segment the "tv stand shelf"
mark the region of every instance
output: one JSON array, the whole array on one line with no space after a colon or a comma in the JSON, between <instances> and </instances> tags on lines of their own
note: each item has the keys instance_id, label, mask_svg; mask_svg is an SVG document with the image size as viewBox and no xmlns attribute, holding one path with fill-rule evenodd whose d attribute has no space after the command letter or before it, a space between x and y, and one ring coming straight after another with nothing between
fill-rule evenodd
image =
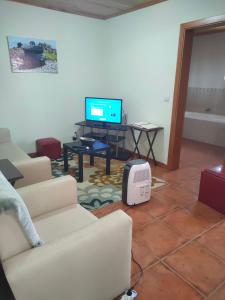
<instances>
[{"instance_id":1,"label":"tv stand shelf","mask_svg":"<svg viewBox=\"0 0 225 300\"><path fill-rule=\"evenodd\" d=\"M125 137L123 136L108 134L104 134L95 132L90 132L83 135L86 137L88 137L100 140L104 140L106 143L106 140L109 144L111 142L113 143L117 143L122 141L125 140Z\"/></svg>"},{"instance_id":2,"label":"tv stand shelf","mask_svg":"<svg viewBox=\"0 0 225 300\"><path fill-rule=\"evenodd\" d=\"M75 125L86 127L92 128L96 128L100 129L109 130L126 131L128 130L128 129L127 125L116 124L106 123L101 123L89 121L83 121L75 123Z\"/></svg>"},{"instance_id":3,"label":"tv stand shelf","mask_svg":"<svg viewBox=\"0 0 225 300\"><path fill-rule=\"evenodd\" d=\"M122 142L123 140L123 147L121 148L125 148L124 144L125 138L125 134L128 129L127 125L116 124L102 123L82 121L83 122L79 122L75 123L75 125L82 127L82 135L87 137L91 137L102 141L106 143L115 143L116 145L116 149L112 154L112 158L120 159L121 160L125 160L129 159L130 155L127 151L119 151L119 148L118 143ZM86 133L85 133L85 128L89 128L92 130ZM102 132L97 132L93 130L95 129L100 129L101 131ZM115 131L115 134L111 134L110 130L111 131Z\"/></svg>"}]
</instances>

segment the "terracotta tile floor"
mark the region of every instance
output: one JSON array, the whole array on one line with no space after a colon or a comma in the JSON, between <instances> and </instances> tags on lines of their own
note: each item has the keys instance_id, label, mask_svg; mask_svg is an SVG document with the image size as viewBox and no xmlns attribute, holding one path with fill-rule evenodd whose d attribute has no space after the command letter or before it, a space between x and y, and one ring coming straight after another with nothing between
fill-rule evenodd
<instances>
[{"instance_id":1,"label":"terracotta tile floor","mask_svg":"<svg viewBox=\"0 0 225 300\"><path fill-rule=\"evenodd\" d=\"M225 149L200 143L184 140L182 149L180 170L171 171L158 167L152 166L153 175L167 180L167 185L157 190L153 190L150 202L134 207L128 207L120 202L95 211L94 214L101 217L117 209L122 209L133 218L133 253L135 258L141 265L144 270L144 274L135 288L139 294L136 300L193 300L198 299L225 300L225 216L197 201L201 169L223 163ZM139 270L136 264L132 263L132 283L138 278Z\"/></svg>"},{"instance_id":2,"label":"terracotta tile floor","mask_svg":"<svg viewBox=\"0 0 225 300\"><path fill-rule=\"evenodd\" d=\"M152 174L167 181L167 185L152 192L151 201L135 207L128 207L121 202L116 203L95 211L94 214L100 218L118 209L124 210L133 220L133 253L135 258L142 266L144 273L136 288L138 295L137 300L195 300L199 299L220 300L225 300L225 216L197 201L201 169L223 163L225 149L196 142L184 140L182 148L180 169L172 172L159 167L152 166ZM132 262L132 284L136 281L140 274L138 266ZM9 300L13 298L9 292L5 299ZM0 265L0 275L3 273ZM3 288L8 291L7 287Z\"/></svg>"}]
</instances>

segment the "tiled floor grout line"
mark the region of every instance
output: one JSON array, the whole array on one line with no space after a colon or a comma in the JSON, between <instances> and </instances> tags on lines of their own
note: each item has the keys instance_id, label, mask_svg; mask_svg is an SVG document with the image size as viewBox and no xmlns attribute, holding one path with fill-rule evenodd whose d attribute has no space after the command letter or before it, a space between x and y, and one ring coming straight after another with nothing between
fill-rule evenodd
<instances>
[{"instance_id":1,"label":"tiled floor grout line","mask_svg":"<svg viewBox=\"0 0 225 300\"><path fill-rule=\"evenodd\" d=\"M191 203L187 204L183 206L179 206L179 205L175 207L174 208L169 210L161 215L157 216L152 215L150 211L145 213L151 216L154 220L151 222L149 223L155 223L153 222L158 221L162 219L168 215L180 209L184 209L188 211L190 213L191 213L189 209L188 208L192 205L194 205L194 203ZM197 216L205 218L204 217L202 214L198 213L196 213ZM130 209L135 209L135 207L130 207L124 212L126 212ZM175 200L172 198L170 198L171 200L175 202L176 205L176 200ZM225 219L224 220L225 222Z\"/></svg>"},{"instance_id":2,"label":"tiled floor grout line","mask_svg":"<svg viewBox=\"0 0 225 300\"><path fill-rule=\"evenodd\" d=\"M201 236L209 231L215 227L219 226L220 224L224 222L224 220L221 221L213 225L209 228L203 231L199 234L195 236L189 240L183 243L172 251L163 257L162 259L166 259L167 258L171 255L175 253L189 244L196 240ZM169 224L168 228L172 229L174 228L170 228L170 225ZM181 234L180 231L179 233ZM185 238L184 235L183 237ZM166 225L168 225L167 223Z\"/></svg>"},{"instance_id":3,"label":"tiled floor grout line","mask_svg":"<svg viewBox=\"0 0 225 300\"><path fill-rule=\"evenodd\" d=\"M166 258L175 253L181 249L195 241L200 237L206 233L212 230L216 227L223 223L225 220L223 219L222 219L204 230L200 233L189 240L186 241L172 251L167 254L163 257L159 257L155 256L157 260L153 263L151 263L143 268L143 272L153 267L157 264L161 263L174 273L181 279L187 283L189 285L205 299L209 298L206 294L196 287L174 269L172 268L165 262ZM149 211L150 216L154 219L147 224L150 224L157 223L168 215L177 211L181 209L184 209L190 212L189 208L192 204L193 203L189 203L186 205L182 206L178 206L157 217L153 216ZM174 231L186 239L188 239L188 237L183 235L180 231L173 227L165 221L164 224L170 229ZM210 251L208 248L203 246L205 248L214 256L221 260L221 258L217 256L214 252ZM223 282L214 290L217 290L222 286L224 282ZM205 216L199 213L196 213L197 216L203 217ZM170 199L176 203L176 202L177 201L172 198ZM139 273L137 273L133 275L137 275ZM214 291L211 292L214 293ZM200 243L199 244L202 246Z\"/></svg>"},{"instance_id":4,"label":"tiled floor grout line","mask_svg":"<svg viewBox=\"0 0 225 300\"><path fill-rule=\"evenodd\" d=\"M181 184L187 182L185 181L196 180L200 180L200 176L202 175L198 174L200 175L197 175L188 176L188 178L181 178L183 179L177 178L172 180L167 178L168 174L171 174L168 176L172 176L172 174L171 173L167 173L166 175L161 178L166 181L168 182L166 183L173 185L177 187L180 187ZM157 177L156 175L155 177ZM181 182L183 183L180 183Z\"/></svg>"},{"instance_id":5,"label":"tiled floor grout line","mask_svg":"<svg viewBox=\"0 0 225 300\"><path fill-rule=\"evenodd\" d=\"M219 284L208 296L207 299L208 299L213 295L225 284L225 280Z\"/></svg>"},{"instance_id":6,"label":"tiled floor grout line","mask_svg":"<svg viewBox=\"0 0 225 300\"><path fill-rule=\"evenodd\" d=\"M164 261L162 259L161 263L173 273L186 283L190 286L203 297L205 298L203 299L207 299L207 295L202 291L199 289L194 285L187 279L181 274L178 272L168 264Z\"/></svg>"},{"instance_id":7,"label":"tiled floor grout line","mask_svg":"<svg viewBox=\"0 0 225 300\"><path fill-rule=\"evenodd\" d=\"M144 267L139 263L141 266L144 273L146 269L150 268L154 265L158 263L160 261L160 257L159 257L155 255L154 255L156 259L156 260L148 264ZM138 263L138 258L137 260L134 253L135 261L136 259ZM140 273L140 271L139 271L136 273L132 275L137 275L135 274Z\"/></svg>"},{"instance_id":8,"label":"tiled floor grout line","mask_svg":"<svg viewBox=\"0 0 225 300\"><path fill-rule=\"evenodd\" d=\"M217 254L211 250L206 246L204 244L200 244L202 243L198 241L195 242L197 243L203 248L207 250L210 254L214 256L219 260L220 260L225 263L225 259Z\"/></svg>"},{"instance_id":9,"label":"tiled floor grout line","mask_svg":"<svg viewBox=\"0 0 225 300\"><path fill-rule=\"evenodd\" d=\"M161 263L164 266L168 269L178 277L194 289L197 293L201 295L204 299L205 300L207 299L207 295L206 295L200 290L195 286L188 280L180 274L174 269L164 261L164 258L162 258L149 265L144 268L143 269L143 275L147 269L148 270L152 268L156 265ZM132 275L137 277L138 273L136 273ZM138 284L139 285L142 279L143 278L141 278Z\"/></svg>"},{"instance_id":10,"label":"tiled floor grout line","mask_svg":"<svg viewBox=\"0 0 225 300\"><path fill-rule=\"evenodd\" d=\"M166 212L166 213L156 217L154 217L155 219L155 221L160 221L160 220L173 212L174 212L180 209L179 207L174 207L174 208ZM149 214L151 214L150 211Z\"/></svg>"},{"instance_id":11,"label":"tiled floor grout line","mask_svg":"<svg viewBox=\"0 0 225 300\"><path fill-rule=\"evenodd\" d=\"M155 256L157 260L153 263L151 263L143 268L142 266L143 272L144 272L148 269L152 268L155 265L159 263L165 263L167 265L165 262L166 257L167 258L181 249L190 244L197 239L203 234L208 231L206 231L202 232L202 233L183 243L179 246L164 256L160 258L161 257ZM218 223L213 225L212 228L215 227L221 223L223 222L221 221ZM178 274L180 274L176 272L178 271L174 271ZM133 275L137 275L136 273ZM192 286L191 282L190 285ZM204 293L203 296L205 297ZM169 228L171 227L169 226L168 226ZM178 276L181 277L181 276L182 275ZM184 281L186 281L185 279ZM195 288L196 290L196 287Z\"/></svg>"},{"instance_id":12,"label":"tiled floor grout line","mask_svg":"<svg viewBox=\"0 0 225 300\"><path fill-rule=\"evenodd\" d=\"M180 207L175 207L175 208L170 210L164 214L161 215L157 217L153 217L155 218L155 222L158 222L159 221L168 215L180 209Z\"/></svg>"},{"instance_id":13,"label":"tiled floor grout line","mask_svg":"<svg viewBox=\"0 0 225 300\"><path fill-rule=\"evenodd\" d=\"M148 269L150 269L154 266L159 263L161 263L165 266L166 266L172 271L179 277L183 280L193 288L205 298L203 299L207 299L208 297L200 290L196 287L190 282L180 274L174 269L165 262L166 259L170 256L186 246L190 244L204 234L223 223L225 221L223 220L222 220L215 224L214 224L210 227L191 239L183 243L179 246L161 258L157 256L154 256L158 259L154 263L150 264L143 268L143 272L144 272ZM217 257L213 252L212 255L216 256ZM168 227L171 229L169 225ZM205 247L207 250L209 249ZM135 274L133 275L138 275L136 274ZM141 281L140 279L140 281L139 284ZM217 290L218 286L216 289Z\"/></svg>"},{"instance_id":14,"label":"tiled floor grout line","mask_svg":"<svg viewBox=\"0 0 225 300\"><path fill-rule=\"evenodd\" d=\"M143 274L138 283L138 287L139 286L141 281L142 281L144 274L146 270L150 269L159 263L160 263L160 259L158 259L158 260L154 262L143 268L142 266ZM139 272L132 275L131 278L135 276L139 275L140 271Z\"/></svg>"},{"instance_id":15,"label":"tiled floor grout line","mask_svg":"<svg viewBox=\"0 0 225 300\"><path fill-rule=\"evenodd\" d=\"M205 293L203 292L196 287L190 282L169 265L167 264L165 260L170 256L172 255L183 248L190 244L196 240L201 236L207 232L218 226L225 221L223 220L222 220L217 223L211 226L211 227L204 231L200 233L200 234L185 242L172 251L170 252L160 259L160 262L164 265L165 265L170 268L169 269L173 270L175 274L181 278L190 285L196 290L203 296L205 297L206 300L207 295L203 294ZM205 248L208 250L208 248L204 247ZM169 226L168 226L169 228L171 227ZM213 254L211 251L210 252ZM215 254L214 255L215 257Z\"/></svg>"},{"instance_id":16,"label":"tiled floor grout line","mask_svg":"<svg viewBox=\"0 0 225 300\"><path fill-rule=\"evenodd\" d=\"M152 263L151 263L143 268L142 266L143 272L144 272L148 269L161 262L162 263L164 263L165 259L172 255L181 249L190 244L194 241L196 240L204 234L216 227L223 223L225 221L223 220L222 220L218 222L209 227L203 231L199 234L193 237L192 239L185 241L179 246L161 258L155 255L153 255L157 258L156 262ZM180 235L184 238L189 238L184 236L180 232L165 222L163 223L170 229L174 231ZM153 222L148 223L151 224L158 222L157 221L159 220L157 219ZM213 256L217 257L215 254L210 251L210 254L211 252ZM207 250L209 249L207 248L206 248ZM140 230L139 228L138 230ZM134 275L136 275L135 273Z\"/></svg>"}]
</instances>

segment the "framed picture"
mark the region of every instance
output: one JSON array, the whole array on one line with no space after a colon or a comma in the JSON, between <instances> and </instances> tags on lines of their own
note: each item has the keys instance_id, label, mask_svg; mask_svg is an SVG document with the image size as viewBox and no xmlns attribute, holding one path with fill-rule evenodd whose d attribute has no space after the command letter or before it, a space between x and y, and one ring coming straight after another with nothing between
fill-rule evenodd
<instances>
[{"instance_id":1,"label":"framed picture","mask_svg":"<svg viewBox=\"0 0 225 300\"><path fill-rule=\"evenodd\" d=\"M56 42L51 40L43 40L34 38L16 37L8 36L8 41L9 53L11 65L12 72L29 72L54 73L58 73L57 61L57 57Z\"/></svg>"}]
</instances>

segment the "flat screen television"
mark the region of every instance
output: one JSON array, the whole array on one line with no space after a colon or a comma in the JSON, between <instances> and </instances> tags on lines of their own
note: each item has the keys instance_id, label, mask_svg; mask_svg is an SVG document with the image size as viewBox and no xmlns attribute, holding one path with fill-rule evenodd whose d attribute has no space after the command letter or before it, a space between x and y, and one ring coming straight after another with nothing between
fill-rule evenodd
<instances>
[{"instance_id":1,"label":"flat screen television","mask_svg":"<svg viewBox=\"0 0 225 300\"><path fill-rule=\"evenodd\" d=\"M103 98L93 97L86 97L85 100L85 120L88 121L107 123L111 123L120 124L122 121L122 99Z\"/></svg>"}]
</instances>

